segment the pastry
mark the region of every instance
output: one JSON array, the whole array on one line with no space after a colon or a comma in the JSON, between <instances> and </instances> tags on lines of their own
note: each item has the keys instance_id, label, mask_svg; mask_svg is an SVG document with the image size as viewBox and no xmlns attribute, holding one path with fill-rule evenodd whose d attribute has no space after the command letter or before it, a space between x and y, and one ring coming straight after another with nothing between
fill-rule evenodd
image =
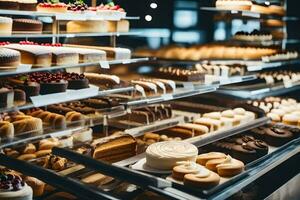
<instances>
[{"instance_id":1,"label":"pastry","mask_svg":"<svg viewBox=\"0 0 300 200\"><path fill-rule=\"evenodd\" d=\"M25 145L23 149L20 151L24 154L34 154L36 152L36 148L34 144L30 143L26 145Z\"/></svg>"},{"instance_id":2,"label":"pastry","mask_svg":"<svg viewBox=\"0 0 300 200\"><path fill-rule=\"evenodd\" d=\"M177 162L182 161L190 161L195 162L198 154L198 149L193 145L185 142L179 141L167 141L165 142L160 142L152 144L147 148L146 153L146 164L150 167L161 170L170 170L175 166Z\"/></svg>"},{"instance_id":3,"label":"pastry","mask_svg":"<svg viewBox=\"0 0 300 200\"><path fill-rule=\"evenodd\" d=\"M17 173L7 169L1 167L0 172L0 200L32 200L33 196L33 194L32 190Z\"/></svg>"},{"instance_id":4,"label":"pastry","mask_svg":"<svg viewBox=\"0 0 300 200\"><path fill-rule=\"evenodd\" d=\"M52 152L52 150L51 149L47 149L45 150L40 150L36 152L35 153L36 157L38 158L46 156L51 154Z\"/></svg>"},{"instance_id":5,"label":"pastry","mask_svg":"<svg viewBox=\"0 0 300 200\"><path fill-rule=\"evenodd\" d=\"M38 20L28 19L13 19L13 24L12 31L15 33L20 33L18 34L25 33L34 33L41 34L43 29L43 24L42 22Z\"/></svg>"},{"instance_id":6,"label":"pastry","mask_svg":"<svg viewBox=\"0 0 300 200\"><path fill-rule=\"evenodd\" d=\"M17 159L25 161L28 161L36 158L37 156L34 154L21 154L23 155L19 155L17 158Z\"/></svg>"},{"instance_id":7,"label":"pastry","mask_svg":"<svg viewBox=\"0 0 300 200\"><path fill-rule=\"evenodd\" d=\"M3 88L0 88L0 108L6 108L13 107L14 105L14 91L11 89L5 87L1 87Z\"/></svg>"},{"instance_id":8,"label":"pastry","mask_svg":"<svg viewBox=\"0 0 300 200\"><path fill-rule=\"evenodd\" d=\"M15 69L19 66L21 58L21 54L17 51L5 48L0 48L0 71L5 70L11 70Z\"/></svg>"},{"instance_id":9,"label":"pastry","mask_svg":"<svg viewBox=\"0 0 300 200\"><path fill-rule=\"evenodd\" d=\"M12 123L5 121L0 121L0 139L6 138L11 139L14 137L14 127Z\"/></svg>"},{"instance_id":10,"label":"pastry","mask_svg":"<svg viewBox=\"0 0 300 200\"><path fill-rule=\"evenodd\" d=\"M94 84L103 88L111 88L120 84L120 82L121 82L119 77L114 75L103 74L91 73L84 73L85 77L88 79L91 84Z\"/></svg>"},{"instance_id":11,"label":"pastry","mask_svg":"<svg viewBox=\"0 0 300 200\"><path fill-rule=\"evenodd\" d=\"M97 139L92 141L91 145L92 149L92 156L93 158L109 162L116 162L129 157L136 155L136 142L135 138L130 135L121 133L117 133L113 135L108 137Z\"/></svg>"},{"instance_id":12,"label":"pastry","mask_svg":"<svg viewBox=\"0 0 300 200\"><path fill-rule=\"evenodd\" d=\"M33 195L34 197L41 196L44 192L45 187L45 183L33 177L26 176L28 177L25 177L24 181L31 187L33 191Z\"/></svg>"},{"instance_id":13,"label":"pastry","mask_svg":"<svg viewBox=\"0 0 300 200\"><path fill-rule=\"evenodd\" d=\"M42 150L49 150L53 148L54 147L59 146L59 140L56 138L50 138L48 139L44 139L40 140L39 145L38 144L39 148L37 149Z\"/></svg>"},{"instance_id":14,"label":"pastry","mask_svg":"<svg viewBox=\"0 0 300 200\"><path fill-rule=\"evenodd\" d=\"M205 166L208 161L214 159L222 159L226 157L226 154L218 152L209 152L211 153L207 153L198 155L196 163L197 161L197 163L202 165Z\"/></svg>"},{"instance_id":15,"label":"pastry","mask_svg":"<svg viewBox=\"0 0 300 200\"><path fill-rule=\"evenodd\" d=\"M216 8L220 9L229 10L250 10L252 5L252 2L249 0L217 0L216 3Z\"/></svg>"},{"instance_id":16,"label":"pastry","mask_svg":"<svg viewBox=\"0 0 300 200\"><path fill-rule=\"evenodd\" d=\"M217 120L203 117L201 118L195 119L193 123L198 124L204 126L206 126L209 130L211 132L219 130L221 128L222 124L220 120Z\"/></svg>"},{"instance_id":17,"label":"pastry","mask_svg":"<svg viewBox=\"0 0 300 200\"><path fill-rule=\"evenodd\" d=\"M62 129L66 128L66 120L65 116L54 113L52 113L47 111L39 110L38 110L31 113L29 114L32 116L38 118L40 118L43 122L44 123L51 127L55 129Z\"/></svg>"},{"instance_id":18,"label":"pastry","mask_svg":"<svg viewBox=\"0 0 300 200\"><path fill-rule=\"evenodd\" d=\"M19 4L17 0L0 0L0 9L7 10L19 10Z\"/></svg>"},{"instance_id":19,"label":"pastry","mask_svg":"<svg viewBox=\"0 0 300 200\"><path fill-rule=\"evenodd\" d=\"M14 104L18 106L24 105L26 102L26 94L23 90L19 89L14 89Z\"/></svg>"},{"instance_id":20,"label":"pastry","mask_svg":"<svg viewBox=\"0 0 300 200\"><path fill-rule=\"evenodd\" d=\"M244 163L236 159L232 158L228 155L224 161L216 166L218 174L223 177L231 177L241 173L244 169Z\"/></svg>"},{"instance_id":21,"label":"pastry","mask_svg":"<svg viewBox=\"0 0 300 200\"><path fill-rule=\"evenodd\" d=\"M39 135L43 133L43 125L41 120L37 118L25 115L18 115L14 117L13 116L11 122L14 126L14 134L17 135L24 134Z\"/></svg>"},{"instance_id":22,"label":"pastry","mask_svg":"<svg viewBox=\"0 0 300 200\"><path fill-rule=\"evenodd\" d=\"M164 79L170 79L178 81L186 81L191 82L195 81L200 82L204 82L204 75L203 73L198 71L199 70L193 70L183 69L171 67L161 67L156 71L154 75L157 77Z\"/></svg>"},{"instance_id":23,"label":"pastry","mask_svg":"<svg viewBox=\"0 0 300 200\"><path fill-rule=\"evenodd\" d=\"M19 10L32 11L36 11L37 0L18 0L19 6Z\"/></svg>"},{"instance_id":24,"label":"pastry","mask_svg":"<svg viewBox=\"0 0 300 200\"><path fill-rule=\"evenodd\" d=\"M74 133L73 132L73 136L72 134L74 142L83 142L92 141L93 137L92 136L92 129L87 129L89 130L81 130Z\"/></svg>"},{"instance_id":25,"label":"pastry","mask_svg":"<svg viewBox=\"0 0 300 200\"><path fill-rule=\"evenodd\" d=\"M74 144L73 142L74 140L73 141L73 136L64 136L60 138L59 139L59 147L66 148L64 147L68 147L72 148Z\"/></svg>"},{"instance_id":26,"label":"pastry","mask_svg":"<svg viewBox=\"0 0 300 200\"><path fill-rule=\"evenodd\" d=\"M184 185L202 189L208 189L218 185L220 181L220 176L217 174L204 168L196 174L186 174L184 177Z\"/></svg>"},{"instance_id":27,"label":"pastry","mask_svg":"<svg viewBox=\"0 0 300 200\"><path fill-rule=\"evenodd\" d=\"M300 116L292 114L287 114L282 117L282 122L287 125L297 126L298 124L299 119L300 121Z\"/></svg>"},{"instance_id":28,"label":"pastry","mask_svg":"<svg viewBox=\"0 0 300 200\"><path fill-rule=\"evenodd\" d=\"M110 2L106 4L100 4L100 5L96 7L97 15L97 16L101 17L106 20L118 21L119 20L126 17L126 13L124 9L119 5L116 5L112 2Z\"/></svg>"},{"instance_id":29,"label":"pastry","mask_svg":"<svg viewBox=\"0 0 300 200\"><path fill-rule=\"evenodd\" d=\"M188 174L197 174L201 171L205 169L203 166L197 164L197 163L190 161L179 161L181 162L177 162L175 167L173 167L172 176L175 179L181 181L183 181L185 175Z\"/></svg>"},{"instance_id":30,"label":"pastry","mask_svg":"<svg viewBox=\"0 0 300 200\"><path fill-rule=\"evenodd\" d=\"M0 17L0 35L11 35L12 31L12 27L13 21L11 18L4 17ZM3 1L0 1L0 9L1 7L1 2Z\"/></svg>"},{"instance_id":31,"label":"pastry","mask_svg":"<svg viewBox=\"0 0 300 200\"><path fill-rule=\"evenodd\" d=\"M68 6L64 3L59 3L61 2L57 1L51 0L53 1L49 1L46 3L39 3L37 6L37 10L38 12L49 13L63 13L67 12L67 10Z\"/></svg>"}]
</instances>

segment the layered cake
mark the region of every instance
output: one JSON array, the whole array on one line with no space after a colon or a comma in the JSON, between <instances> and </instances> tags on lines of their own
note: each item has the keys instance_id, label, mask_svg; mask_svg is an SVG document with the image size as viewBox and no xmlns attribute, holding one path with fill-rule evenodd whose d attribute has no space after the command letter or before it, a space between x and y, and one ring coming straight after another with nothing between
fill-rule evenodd
<instances>
[{"instance_id":1,"label":"layered cake","mask_svg":"<svg viewBox=\"0 0 300 200\"><path fill-rule=\"evenodd\" d=\"M40 46L36 45L26 45L14 44L10 44L5 46L8 48L13 49L19 51L21 54L21 62L24 64L32 64L33 66L40 67L50 67L52 63L52 52L48 49L46 49Z\"/></svg>"},{"instance_id":2,"label":"layered cake","mask_svg":"<svg viewBox=\"0 0 300 200\"><path fill-rule=\"evenodd\" d=\"M67 44L63 46L65 46L78 48L91 49L101 50L106 52L107 58L108 59L123 60L132 58L131 57L131 53L130 49L116 47L116 48L111 47L93 46L74 45L71 45Z\"/></svg>"},{"instance_id":3,"label":"layered cake","mask_svg":"<svg viewBox=\"0 0 300 200\"><path fill-rule=\"evenodd\" d=\"M0 0L0 9L7 10L19 10L19 5L18 0Z\"/></svg>"},{"instance_id":4,"label":"layered cake","mask_svg":"<svg viewBox=\"0 0 300 200\"><path fill-rule=\"evenodd\" d=\"M105 74L89 73L84 73L84 74L91 84L94 84L105 89L106 88L113 88L115 86L119 85L121 82L120 78L118 76Z\"/></svg>"},{"instance_id":5,"label":"layered cake","mask_svg":"<svg viewBox=\"0 0 300 200\"><path fill-rule=\"evenodd\" d=\"M5 70L10 70L15 69L19 66L21 58L21 54L17 51L5 48L1 48L0 46L0 71Z\"/></svg>"},{"instance_id":6,"label":"layered cake","mask_svg":"<svg viewBox=\"0 0 300 200\"><path fill-rule=\"evenodd\" d=\"M109 22L107 21L98 20L95 20L91 21L69 21L66 26L66 31L69 33L95 33L108 32Z\"/></svg>"},{"instance_id":7,"label":"layered cake","mask_svg":"<svg viewBox=\"0 0 300 200\"><path fill-rule=\"evenodd\" d=\"M250 10L252 5L252 1L250 0L217 0L216 3L216 8L220 9L231 10Z\"/></svg>"},{"instance_id":8,"label":"layered cake","mask_svg":"<svg viewBox=\"0 0 300 200\"><path fill-rule=\"evenodd\" d=\"M13 32L16 33L20 34L23 33L34 33L38 34L42 33L43 28L43 24L42 22L38 20L28 19L13 19Z\"/></svg>"},{"instance_id":9,"label":"layered cake","mask_svg":"<svg viewBox=\"0 0 300 200\"><path fill-rule=\"evenodd\" d=\"M181 141L168 141L166 142L160 142L152 144L147 148L146 153L146 165L147 165L152 168L162 170L170 170L175 166L177 162L184 161L189 161L196 162L197 154L198 156L198 151L197 147L189 143Z\"/></svg>"},{"instance_id":10,"label":"layered cake","mask_svg":"<svg viewBox=\"0 0 300 200\"><path fill-rule=\"evenodd\" d=\"M13 21L11 18L4 17L0 17L0 35L11 35L12 31L12 27ZM0 6L1 4L2 0L1 2L0 0Z\"/></svg>"},{"instance_id":11,"label":"layered cake","mask_svg":"<svg viewBox=\"0 0 300 200\"><path fill-rule=\"evenodd\" d=\"M36 11L37 0L18 0L19 4L19 10L32 11Z\"/></svg>"},{"instance_id":12,"label":"layered cake","mask_svg":"<svg viewBox=\"0 0 300 200\"><path fill-rule=\"evenodd\" d=\"M79 62L82 63L96 62L99 61L106 60L106 52L102 50L83 48L68 47L69 50L72 51L73 51L79 54Z\"/></svg>"},{"instance_id":13,"label":"layered cake","mask_svg":"<svg viewBox=\"0 0 300 200\"><path fill-rule=\"evenodd\" d=\"M136 142L135 138L130 135L121 133L117 133L113 135L108 137L93 140L91 144L92 150L92 154L93 158L109 162L116 162L136 155Z\"/></svg>"},{"instance_id":14,"label":"layered cake","mask_svg":"<svg viewBox=\"0 0 300 200\"><path fill-rule=\"evenodd\" d=\"M1 170L0 168L0 183L1 181L0 188L0 199L3 200L32 200L33 196L33 192L31 188L32 187L29 187L17 173L7 169L2 168Z\"/></svg>"},{"instance_id":15,"label":"layered cake","mask_svg":"<svg viewBox=\"0 0 300 200\"><path fill-rule=\"evenodd\" d=\"M47 1L47 3L39 3L36 8L38 12L49 13L63 13L67 12L68 6L64 3L59 3L59 1L49 0L51 1Z\"/></svg>"},{"instance_id":16,"label":"layered cake","mask_svg":"<svg viewBox=\"0 0 300 200\"><path fill-rule=\"evenodd\" d=\"M60 47L47 47L43 46L42 49L49 50L52 52L52 65L57 66L61 65L65 65L78 64L79 62L79 56L77 52L73 49L73 50L68 48Z\"/></svg>"}]
</instances>

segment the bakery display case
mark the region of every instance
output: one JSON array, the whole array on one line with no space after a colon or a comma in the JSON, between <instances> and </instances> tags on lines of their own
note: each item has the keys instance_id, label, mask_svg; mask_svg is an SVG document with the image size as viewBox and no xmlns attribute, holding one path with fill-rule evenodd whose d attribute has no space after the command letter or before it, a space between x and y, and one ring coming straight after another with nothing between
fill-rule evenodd
<instances>
[{"instance_id":1,"label":"bakery display case","mask_svg":"<svg viewBox=\"0 0 300 200\"><path fill-rule=\"evenodd\" d=\"M290 166L299 163L300 139L300 106L299 91L300 75L297 67L299 63L299 38L290 38L290 22L296 22L300 19L289 12L289 2L281 0L271 2L243 0L219 0L207 2L173 0L164 3L152 2L145 9L142 5L118 1L101 2L76 0L67 4L56 0L39 1L10 1L0 0L0 199L195 199L262 199L280 195L279 188L283 191L296 186L289 181L299 179L299 168ZM160 40L158 34L144 34L152 29L153 13L164 7L164 13L174 13L173 25L169 24L163 19L155 24L169 27L170 38ZM203 34L203 24L197 21L200 15L210 22L205 27L207 34ZM298 199L297 191L291 189L289 194L283 194L284 198ZM276 176L276 183L265 182ZM200 38L190 43L187 39L195 39L198 33ZM190 37L192 31L197 33Z\"/></svg>"}]
</instances>

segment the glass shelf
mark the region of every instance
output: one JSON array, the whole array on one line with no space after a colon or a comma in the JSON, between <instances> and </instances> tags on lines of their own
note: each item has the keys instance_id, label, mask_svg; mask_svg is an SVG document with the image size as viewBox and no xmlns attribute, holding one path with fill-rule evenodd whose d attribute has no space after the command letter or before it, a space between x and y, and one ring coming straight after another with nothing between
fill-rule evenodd
<instances>
[{"instance_id":1,"label":"glass shelf","mask_svg":"<svg viewBox=\"0 0 300 200\"><path fill-rule=\"evenodd\" d=\"M31 11L11 10L4 10L0 9L0 15L18 15L27 16L46 17L55 17L56 20L79 20L83 21L88 20L106 20L108 19L98 16L96 15L98 14L82 13L75 12L57 13L44 13L35 11ZM122 19L131 20L138 20L141 18L137 16L129 16Z\"/></svg>"},{"instance_id":2,"label":"glass shelf","mask_svg":"<svg viewBox=\"0 0 300 200\"><path fill-rule=\"evenodd\" d=\"M43 38L62 37L71 38L78 37L95 37L114 36L118 36L116 37L123 36L133 36L138 35L141 33L139 32L116 32L98 33L70 33L62 32L58 34L52 34L48 33L42 34L19 34L5 35L1 35L0 38Z\"/></svg>"},{"instance_id":3,"label":"glass shelf","mask_svg":"<svg viewBox=\"0 0 300 200\"><path fill-rule=\"evenodd\" d=\"M0 108L0 113L2 113L16 111L29 109L37 107L41 107L53 104L63 103L66 102L78 100L87 98L96 97L106 96L112 94L130 92L134 90L134 88L130 86L130 87L121 88L99 91L99 88L95 86L91 85L90 84L90 88L83 89L77 90L68 90L67 92L50 94L46 95L41 95L33 97L31 97L32 103L29 103L21 106L17 106L9 108Z\"/></svg>"},{"instance_id":4,"label":"glass shelf","mask_svg":"<svg viewBox=\"0 0 300 200\"><path fill-rule=\"evenodd\" d=\"M35 72L46 71L62 69L76 68L83 67L92 67L99 66L100 68L104 68L103 66L111 65L124 64L128 64L142 62L147 61L150 59L148 58L131 58L133 59L117 60L105 61L101 61L89 63L82 63L69 65L55 66L48 67L42 68L31 68L31 66L29 65L21 65L14 71L0 71L0 77L11 76L20 74L25 73L30 73Z\"/></svg>"}]
</instances>

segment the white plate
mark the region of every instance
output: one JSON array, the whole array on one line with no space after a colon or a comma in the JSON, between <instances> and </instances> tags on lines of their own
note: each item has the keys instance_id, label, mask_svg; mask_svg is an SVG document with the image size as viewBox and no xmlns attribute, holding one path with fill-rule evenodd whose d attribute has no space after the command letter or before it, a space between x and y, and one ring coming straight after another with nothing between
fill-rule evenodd
<instances>
[{"instance_id":1,"label":"white plate","mask_svg":"<svg viewBox=\"0 0 300 200\"><path fill-rule=\"evenodd\" d=\"M132 169L146 172L158 174L170 174L173 172L170 170L160 170L152 168L147 165L146 164L146 158L144 158L140 160L130 167L132 168Z\"/></svg>"}]
</instances>

